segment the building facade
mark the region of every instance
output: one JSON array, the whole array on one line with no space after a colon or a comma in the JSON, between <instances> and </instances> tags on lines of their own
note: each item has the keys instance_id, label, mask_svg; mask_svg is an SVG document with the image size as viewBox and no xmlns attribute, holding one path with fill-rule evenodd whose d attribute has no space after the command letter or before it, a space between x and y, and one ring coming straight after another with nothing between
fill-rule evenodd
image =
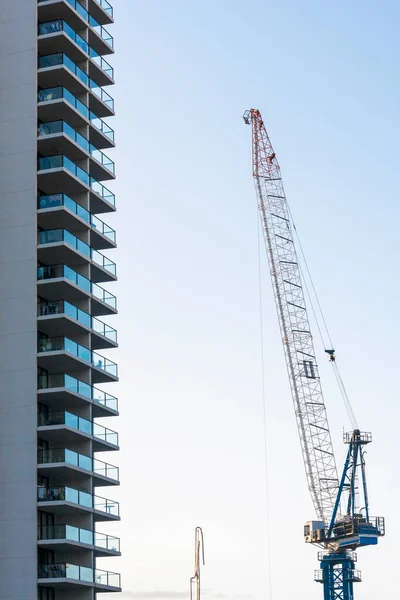
<instances>
[{"instance_id":1,"label":"building facade","mask_svg":"<svg viewBox=\"0 0 400 600\"><path fill-rule=\"evenodd\" d=\"M114 146L114 131L107 122L114 114L114 101L107 88L114 83L114 70L104 56L113 54L114 42L108 27L113 23L113 8L107 0L0 0L0 431L0 600L94 600L99 592L121 591L119 574L102 569L101 558L120 555L119 539L102 532L102 523L119 520L119 504L112 499L112 487L119 484L118 468L102 459L102 453L118 450L118 434L102 424L102 417L118 416L118 400L102 387L118 380L117 365L102 353L117 346L117 333L108 321L117 311L117 299L109 290L116 278L116 265L109 257L116 246L116 232L107 224L106 215L115 211L115 196L106 186L115 176L115 166L106 151Z\"/></svg>"}]
</instances>

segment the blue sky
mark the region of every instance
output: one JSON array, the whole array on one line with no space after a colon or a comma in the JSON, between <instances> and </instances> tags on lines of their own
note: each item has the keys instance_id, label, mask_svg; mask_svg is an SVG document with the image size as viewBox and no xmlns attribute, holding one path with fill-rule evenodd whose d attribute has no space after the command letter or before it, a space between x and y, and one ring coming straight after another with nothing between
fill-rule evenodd
<instances>
[{"instance_id":1,"label":"blue sky","mask_svg":"<svg viewBox=\"0 0 400 600\"><path fill-rule=\"evenodd\" d=\"M192 573L194 527L203 526L207 548L203 580L205 597L256 600L269 599L261 386L256 203L251 177L251 138L241 118L245 108L260 108L282 169L286 191L336 347L342 371L361 428L374 432L374 442L368 453L371 511L387 517L388 534L378 548L360 552L359 563L366 583L357 585L358 600L372 600L394 590L399 526L396 511L400 492L396 447L399 420L398 357L399 243L398 239L399 89L398 79L400 6L395 2L311 2L211 0L192 2L173 0L114 0L116 24L111 29L115 37L116 101L117 117L111 123L117 134L116 159L118 179L115 185L118 213L105 219L118 230L119 247L115 254L120 278L114 290L119 297L120 315L111 323L119 329L120 348L112 356L120 364L121 455L121 489L106 494L122 503L123 522L106 530L122 537L123 559L99 562L99 567L122 571L124 591L120 599L188 598L188 581ZM321 598L322 590L313 580L317 552L303 543L302 526L314 516L307 490L266 263L262 255L262 269L273 600ZM329 367L317 342L323 384L339 466L343 461L342 429L350 427Z\"/></svg>"}]
</instances>

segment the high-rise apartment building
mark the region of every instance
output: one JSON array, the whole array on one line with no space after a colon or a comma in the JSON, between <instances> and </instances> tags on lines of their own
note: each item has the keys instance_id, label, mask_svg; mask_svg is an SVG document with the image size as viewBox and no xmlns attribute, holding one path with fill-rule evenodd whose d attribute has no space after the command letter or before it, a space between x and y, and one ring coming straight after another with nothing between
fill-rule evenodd
<instances>
[{"instance_id":1,"label":"high-rise apartment building","mask_svg":"<svg viewBox=\"0 0 400 600\"><path fill-rule=\"evenodd\" d=\"M112 487L119 484L118 468L102 459L102 453L118 450L118 434L102 424L102 418L118 415L118 400L102 387L117 380L117 365L102 354L117 345L117 334L107 319L116 313L116 298L108 288L116 278L116 266L109 256L116 245L115 232L107 223L106 214L115 211L115 199L106 182L114 179L114 163L106 154L114 145L114 132L106 120L114 114L114 102L107 89L114 81L113 68L104 57L113 53L113 38L107 27L113 23L113 9L107 0L0 0L0 600L94 600L99 592L120 591L120 575L102 569L101 558L120 555L119 540L102 532L102 524L119 520L119 505L112 499Z\"/></svg>"}]
</instances>

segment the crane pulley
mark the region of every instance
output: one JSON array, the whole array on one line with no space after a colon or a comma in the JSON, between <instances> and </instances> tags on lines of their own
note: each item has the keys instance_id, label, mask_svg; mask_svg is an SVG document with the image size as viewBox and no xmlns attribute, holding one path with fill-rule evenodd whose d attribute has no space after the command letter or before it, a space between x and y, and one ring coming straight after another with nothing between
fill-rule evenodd
<instances>
[{"instance_id":1,"label":"crane pulley","mask_svg":"<svg viewBox=\"0 0 400 600\"><path fill-rule=\"evenodd\" d=\"M354 430L345 436L344 441L349 447L342 475L339 481L315 352L293 233L293 225L284 190L279 164L259 110L251 109L243 114L244 122L252 127L252 166L259 212L268 260L291 392L309 489L318 520L306 523L304 533L305 541L318 545L324 550L319 553L320 570L316 571L315 580L324 584L324 600L353 600L353 583L361 580L360 572L355 569L356 554L355 550L359 547L376 544L379 537L385 534L384 518L380 517L370 517L363 447L372 440L370 433L359 432L346 391L337 368L334 348L325 350L333 367ZM346 509L342 515L340 511L341 503L346 495ZM360 494L363 498L363 506L358 505ZM359 479L362 483L361 495L358 486Z\"/></svg>"}]
</instances>

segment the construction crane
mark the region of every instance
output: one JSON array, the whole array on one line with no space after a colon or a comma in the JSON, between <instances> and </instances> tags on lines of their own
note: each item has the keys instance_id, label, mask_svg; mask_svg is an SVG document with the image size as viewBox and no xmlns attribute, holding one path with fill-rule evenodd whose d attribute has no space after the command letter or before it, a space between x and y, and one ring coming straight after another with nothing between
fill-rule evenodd
<instances>
[{"instance_id":1,"label":"construction crane","mask_svg":"<svg viewBox=\"0 0 400 600\"><path fill-rule=\"evenodd\" d=\"M369 510L364 447L372 441L371 434L359 430L336 365L335 351L331 348L325 350L334 369L354 430L344 435L344 443L348 445L348 452L340 479L338 477L334 453L307 310L300 266L298 260L293 233L294 228L284 190L279 164L265 127L259 109L246 110L243 117L246 124L252 127L252 166L260 219L265 243L276 306L308 486L317 518L306 523L304 529L304 540L319 547L318 559L321 567L315 573L314 580L323 584L324 600L353 600L353 583L361 581L361 574L355 565L357 559L356 550L360 547L377 544L379 538L385 534L384 517L371 517Z\"/></svg>"},{"instance_id":2,"label":"construction crane","mask_svg":"<svg viewBox=\"0 0 400 600\"><path fill-rule=\"evenodd\" d=\"M200 600L201 596L201 582L200 578L201 562L204 566L205 562L204 551L204 541L203 532L201 527L195 527L195 546L194 559L195 566L194 575L190 579L190 600Z\"/></svg>"}]
</instances>

